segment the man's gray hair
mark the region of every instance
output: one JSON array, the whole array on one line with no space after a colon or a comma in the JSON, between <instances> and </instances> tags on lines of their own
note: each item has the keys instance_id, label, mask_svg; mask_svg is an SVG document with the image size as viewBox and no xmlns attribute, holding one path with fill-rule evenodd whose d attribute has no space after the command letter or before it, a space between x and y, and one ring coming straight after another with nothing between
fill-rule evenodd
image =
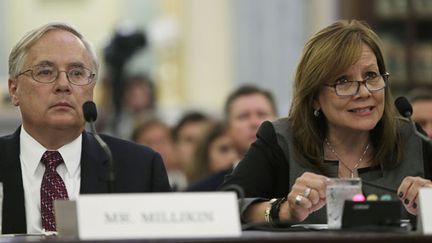
<instances>
[{"instance_id":1,"label":"man's gray hair","mask_svg":"<svg viewBox=\"0 0 432 243\"><path fill-rule=\"evenodd\" d=\"M94 67L97 78L97 76L99 65L96 54L91 43L86 40L81 33L71 26L65 23L57 22L49 23L28 32L13 48L9 56L9 78L14 80L18 76L21 71L22 66L25 60L28 50L45 34L49 31L54 30L63 30L71 33L77 37L82 41L92 60Z\"/></svg>"}]
</instances>

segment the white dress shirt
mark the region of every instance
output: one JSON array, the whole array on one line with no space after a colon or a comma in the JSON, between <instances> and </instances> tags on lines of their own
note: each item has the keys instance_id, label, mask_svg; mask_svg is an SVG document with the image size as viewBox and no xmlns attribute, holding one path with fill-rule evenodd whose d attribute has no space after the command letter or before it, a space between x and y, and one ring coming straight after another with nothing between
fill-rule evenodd
<instances>
[{"instance_id":1,"label":"white dress shirt","mask_svg":"<svg viewBox=\"0 0 432 243\"><path fill-rule=\"evenodd\" d=\"M45 148L25 131L24 127L22 126L20 137L20 158L22 173L24 192L26 216L27 228L27 233L42 233L41 220L40 194L42 179L45 169L45 165L41 161L42 156L47 149ZM68 194L70 200L76 199L79 194L80 188L80 164L82 145L82 134L70 143L65 145L58 149L64 161L64 162L57 167L57 172L64 181Z\"/></svg>"}]
</instances>

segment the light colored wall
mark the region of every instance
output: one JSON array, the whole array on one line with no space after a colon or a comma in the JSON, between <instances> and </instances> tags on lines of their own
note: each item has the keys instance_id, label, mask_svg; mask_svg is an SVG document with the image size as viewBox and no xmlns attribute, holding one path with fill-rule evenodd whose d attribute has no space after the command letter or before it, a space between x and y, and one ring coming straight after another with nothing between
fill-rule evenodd
<instances>
[{"instance_id":1,"label":"light colored wall","mask_svg":"<svg viewBox=\"0 0 432 243\"><path fill-rule=\"evenodd\" d=\"M159 87L160 104L165 108L164 114L166 119L174 124L184 111L193 110L200 110L214 116L220 116L227 92L230 92L233 81L231 26L232 26L230 13L232 5L230 0L185 0L181 1L175 0L163 0L159 2L160 18L175 22L177 32L176 44L162 50L156 50L156 77Z\"/></svg>"},{"instance_id":2,"label":"light colored wall","mask_svg":"<svg viewBox=\"0 0 432 243\"><path fill-rule=\"evenodd\" d=\"M185 0L184 22L185 28L183 62L184 60L185 70L183 78L185 87L184 98L185 103L192 104L190 105L213 110L218 110L222 107L226 97L226 93L230 91L233 80L232 67L232 51L230 10L231 4L231 0Z\"/></svg>"},{"instance_id":3,"label":"light colored wall","mask_svg":"<svg viewBox=\"0 0 432 243\"><path fill-rule=\"evenodd\" d=\"M0 33L6 33L1 35L0 42L0 58L1 56L0 60L0 78L1 78L6 75L7 71L7 58L3 58L7 56L6 44L7 40L6 38L7 36L6 34L9 28L8 27L8 15L7 11L1 11L1 9L6 9L6 2L4 1L0 1ZM1 95L1 91L0 89L0 93Z\"/></svg>"},{"instance_id":4,"label":"light colored wall","mask_svg":"<svg viewBox=\"0 0 432 243\"><path fill-rule=\"evenodd\" d=\"M57 21L64 21L70 23L78 29L92 42L97 45L103 41L106 36L112 29L118 19L122 9L122 5L120 1L116 0L87 0L63 1L47 0L27 1L5 0L9 17L7 38L7 45L9 49L29 30L48 22Z\"/></svg>"},{"instance_id":5,"label":"light colored wall","mask_svg":"<svg viewBox=\"0 0 432 243\"><path fill-rule=\"evenodd\" d=\"M293 82L297 65L304 45L308 38L316 31L334 20L334 11L329 11L335 7L334 0L288 0L233 0L233 24L234 54L234 82L236 87L248 83L254 84L272 92L275 97L279 116L287 116L291 102Z\"/></svg>"},{"instance_id":6,"label":"light colored wall","mask_svg":"<svg viewBox=\"0 0 432 243\"><path fill-rule=\"evenodd\" d=\"M306 13L308 17L308 23L306 27L306 32L310 35L325 27L329 25L339 18L338 15L338 0L306 0Z\"/></svg>"}]
</instances>

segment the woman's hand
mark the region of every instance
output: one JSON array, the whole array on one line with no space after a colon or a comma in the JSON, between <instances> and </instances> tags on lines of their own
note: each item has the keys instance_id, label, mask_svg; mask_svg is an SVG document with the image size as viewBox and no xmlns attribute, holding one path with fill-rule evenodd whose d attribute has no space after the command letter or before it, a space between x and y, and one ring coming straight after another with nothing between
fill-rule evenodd
<instances>
[{"instance_id":1,"label":"woman's hand","mask_svg":"<svg viewBox=\"0 0 432 243\"><path fill-rule=\"evenodd\" d=\"M308 172L305 172L302 176L298 177L295 182L290 193L288 194L287 198L287 202L282 205L279 214L280 220L293 220L302 221L307 218L310 214L324 206L326 202L326 186L328 178L324 176Z\"/></svg>"},{"instance_id":2,"label":"woman's hand","mask_svg":"<svg viewBox=\"0 0 432 243\"><path fill-rule=\"evenodd\" d=\"M418 201L418 197L419 189L423 187L431 187L432 189L432 181L419 177L415 177L407 176L409 177L405 177L398 189L398 195L404 206L408 212L414 215L417 215Z\"/></svg>"}]
</instances>

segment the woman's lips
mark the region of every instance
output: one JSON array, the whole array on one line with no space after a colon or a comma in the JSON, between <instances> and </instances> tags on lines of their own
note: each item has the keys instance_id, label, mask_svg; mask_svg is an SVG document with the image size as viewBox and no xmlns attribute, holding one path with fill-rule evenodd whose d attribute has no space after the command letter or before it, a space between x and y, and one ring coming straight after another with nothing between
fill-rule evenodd
<instances>
[{"instance_id":1,"label":"woman's lips","mask_svg":"<svg viewBox=\"0 0 432 243\"><path fill-rule=\"evenodd\" d=\"M372 106L367 106L369 107L364 107L351 109L347 110L350 112L359 113L363 113L370 112L375 108Z\"/></svg>"}]
</instances>

